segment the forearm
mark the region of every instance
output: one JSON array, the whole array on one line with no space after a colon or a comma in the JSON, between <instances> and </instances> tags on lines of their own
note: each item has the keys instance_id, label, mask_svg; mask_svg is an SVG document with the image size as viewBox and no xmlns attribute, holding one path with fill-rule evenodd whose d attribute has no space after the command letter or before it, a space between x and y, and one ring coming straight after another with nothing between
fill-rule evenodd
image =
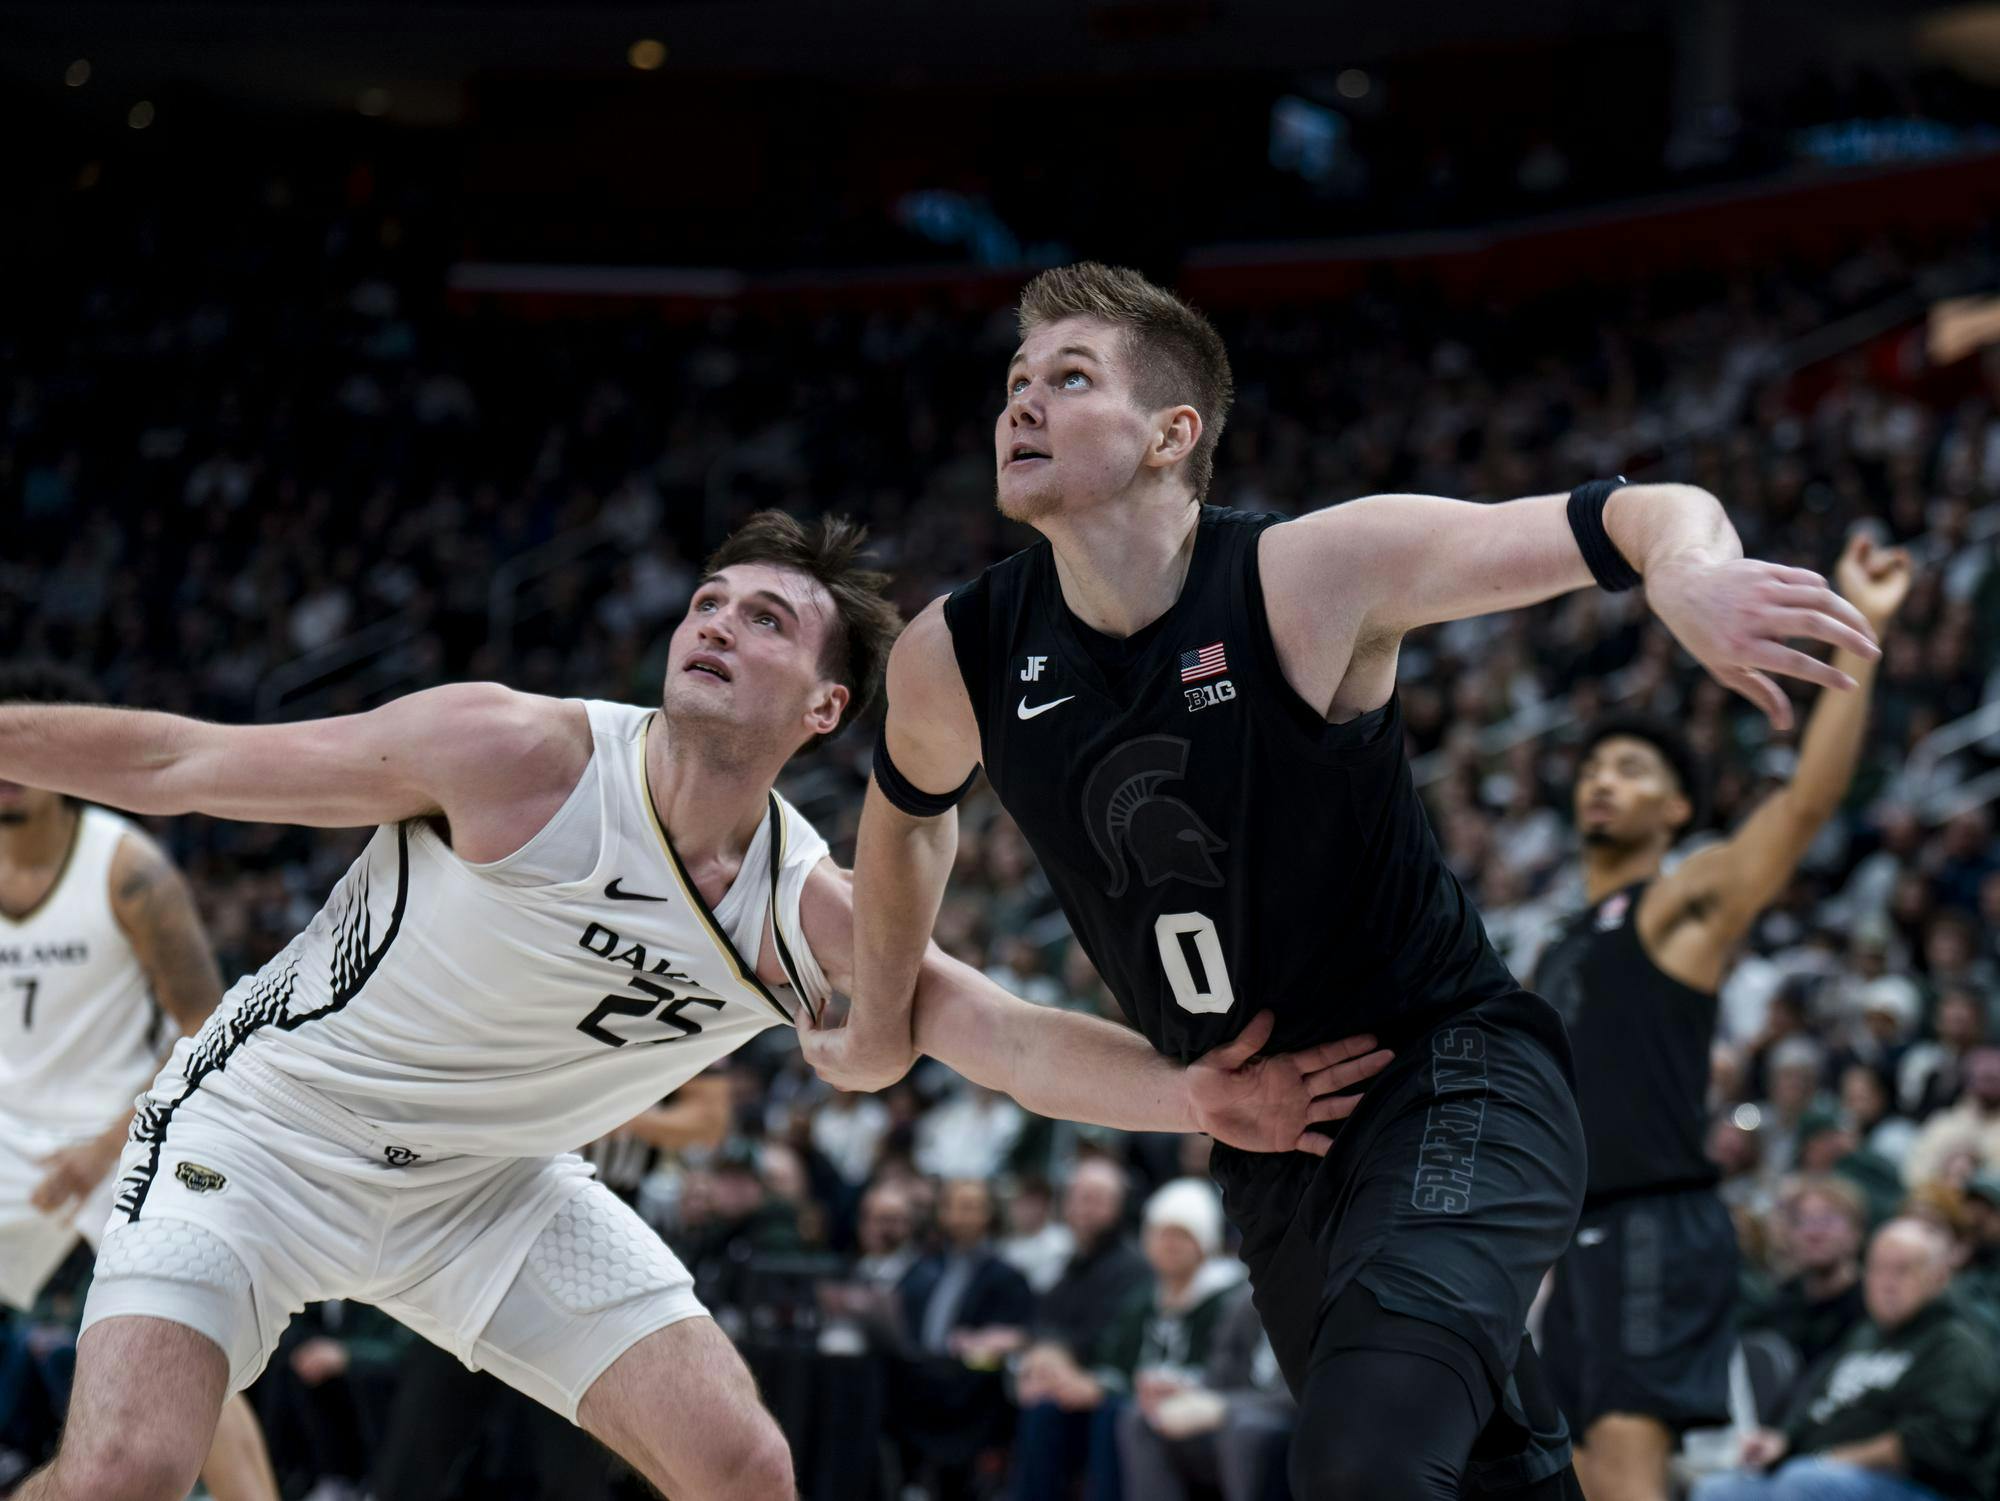
<instances>
[{"instance_id":1,"label":"forearm","mask_svg":"<svg viewBox=\"0 0 2000 1501\"><path fill-rule=\"evenodd\" d=\"M1626 560L1643 576L1672 561L1719 562L1743 557L1741 542L1717 498L1699 487L1676 483L1622 485L1607 501L1603 516L1606 532Z\"/></svg>"},{"instance_id":2,"label":"forearm","mask_svg":"<svg viewBox=\"0 0 2000 1501\"><path fill-rule=\"evenodd\" d=\"M858 835L854 882L853 1008L849 1024L875 1035L910 1036L912 1007L931 934L956 853L957 829L955 813L922 820L895 809L871 782Z\"/></svg>"},{"instance_id":3,"label":"forearm","mask_svg":"<svg viewBox=\"0 0 2000 1501\"><path fill-rule=\"evenodd\" d=\"M1847 793L1858 763L1867 728L1870 700L1877 664L1851 651L1835 650L1832 664L1853 678L1857 686L1852 692L1821 689L1801 737L1798 760L1789 791L1802 813L1819 825L1832 816Z\"/></svg>"},{"instance_id":4,"label":"forearm","mask_svg":"<svg viewBox=\"0 0 2000 1501\"><path fill-rule=\"evenodd\" d=\"M66 705L0 704L0 778L144 814L174 814L192 810L186 788L170 772L180 761L197 722L173 715L150 711Z\"/></svg>"},{"instance_id":5,"label":"forearm","mask_svg":"<svg viewBox=\"0 0 2000 1501\"><path fill-rule=\"evenodd\" d=\"M1869 1440L1830 1448L1826 1452L1827 1458L1874 1471L1899 1474L1904 1472L1906 1464L1901 1435L1894 1431L1890 1431Z\"/></svg>"},{"instance_id":6,"label":"forearm","mask_svg":"<svg viewBox=\"0 0 2000 1501\"><path fill-rule=\"evenodd\" d=\"M1123 1130L1185 1133L1196 1129L1186 1087L1186 1070L1155 1051L1138 1032L1100 1018L1031 1004L1005 992L968 967L940 954L924 966L915 1004L915 1037L918 1050L941 1060L976 1083L1006 1093L1034 1114Z\"/></svg>"}]
</instances>

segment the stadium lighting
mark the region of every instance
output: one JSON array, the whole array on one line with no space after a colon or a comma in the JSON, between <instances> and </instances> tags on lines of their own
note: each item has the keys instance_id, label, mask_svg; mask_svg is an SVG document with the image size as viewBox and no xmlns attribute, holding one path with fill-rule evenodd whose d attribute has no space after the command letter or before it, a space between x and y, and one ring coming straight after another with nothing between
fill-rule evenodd
<instances>
[{"instance_id":1,"label":"stadium lighting","mask_svg":"<svg viewBox=\"0 0 2000 1501\"><path fill-rule=\"evenodd\" d=\"M87 59L79 58L68 65L64 76L66 85L72 88L80 88L87 83L91 75L91 64Z\"/></svg>"},{"instance_id":2,"label":"stadium lighting","mask_svg":"<svg viewBox=\"0 0 2000 1501\"><path fill-rule=\"evenodd\" d=\"M664 44L656 39L646 38L634 42L628 50L628 61L632 67L641 71L654 71L661 67L666 59L667 50Z\"/></svg>"},{"instance_id":3,"label":"stadium lighting","mask_svg":"<svg viewBox=\"0 0 2000 1501\"><path fill-rule=\"evenodd\" d=\"M154 105L149 100L141 100L134 104L128 113L127 123L129 127L135 130L146 130L153 122L156 114Z\"/></svg>"},{"instance_id":4,"label":"stadium lighting","mask_svg":"<svg viewBox=\"0 0 2000 1501\"><path fill-rule=\"evenodd\" d=\"M1364 98L1369 92L1371 87L1371 79L1365 71L1359 69L1351 68L1342 71L1337 77L1335 83L1336 89L1342 97L1352 100Z\"/></svg>"}]
</instances>

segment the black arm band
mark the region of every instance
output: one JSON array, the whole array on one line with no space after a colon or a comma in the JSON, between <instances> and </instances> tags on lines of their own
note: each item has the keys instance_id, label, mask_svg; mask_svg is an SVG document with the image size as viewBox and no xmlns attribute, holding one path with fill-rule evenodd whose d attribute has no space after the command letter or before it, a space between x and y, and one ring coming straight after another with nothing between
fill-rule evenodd
<instances>
[{"instance_id":1,"label":"black arm band","mask_svg":"<svg viewBox=\"0 0 2000 1501\"><path fill-rule=\"evenodd\" d=\"M979 773L977 764L963 783L950 792L939 794L924 791L909 781L894 764L888 751L886 729L876 740L873 762L874 780L890 803L912 817L928 818L939 816L953 809L969 792Z\"/></svg>"},{"instance_id":2,"label":"black arm band","mask_svg":"<svg viewBox=\"0 0 2000 1501\"><path fill-rule=\"evenodd\" d=\"M1610 496L1627 483L1622 476L1612 480L1594 480L1578 486L1570 494L1567 509L1568 520L1584 560L1600 586L1611 592L1623 592L1641 583L1641 576L1622 555L1606 531L1602 514Z\"/></svg>"}]
</instances>

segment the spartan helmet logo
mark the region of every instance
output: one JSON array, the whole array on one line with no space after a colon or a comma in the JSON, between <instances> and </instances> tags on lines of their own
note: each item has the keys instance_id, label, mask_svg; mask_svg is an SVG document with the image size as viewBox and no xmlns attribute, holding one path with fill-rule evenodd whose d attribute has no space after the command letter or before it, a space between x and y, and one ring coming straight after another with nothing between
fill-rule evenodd
<instances>
[{"instance_id":1,"label":"spartan helmet logo","mask_svg":"<svg viewBox=\"0 0 2000 1501\"><path fill-rule=\"evenodd\" d=\"M1150 887L1174 878L1205 888L1223 886L1223 877L1212 856L1229 847L1207 827L1193 808L1179 798L1159 795L1157 788L1184 775L1191 742L1175 736L1151 735L1125 742L1106 755L1086 782L1083 801L1084 821L1093 843L1111 873L1106 895L1122 897L1129 883L1127 851L1136 859L1143 884Z\"/></svg>"}]
</instances>

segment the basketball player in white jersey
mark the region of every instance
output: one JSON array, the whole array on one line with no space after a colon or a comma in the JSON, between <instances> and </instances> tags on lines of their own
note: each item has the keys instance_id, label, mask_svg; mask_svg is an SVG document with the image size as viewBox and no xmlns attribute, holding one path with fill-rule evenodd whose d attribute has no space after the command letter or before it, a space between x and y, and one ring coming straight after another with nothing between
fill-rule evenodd
<instances>
[{"instance_id":1,"label":"basketball player in white jersey","mask_svg":"<svg viewBox=\"0 0 2000 1501\"><path fill-rule=\"evenodd\" d=\"M32 1501L177 1501L194 1475L224 1396L258 1374L290 1315L311 1299L368 1301L587 1428L676 1501L773 1501L793 1494L789 1452L740 1358L698 1304L680 1261L572 1154L770 1025L809 1025L852 968L850 887L813 830L771 790L786 760L867 703L898 623L877 576L857 569L858 528L766 514L719 549L671 642L661 709L534 697L489 684L436 688L357 716L291 725L227 727L126 710L0 706L0 776L135 810L378 830L313 922L261 971L236 985L198 1036L181 1043L139 1107L84 1320L70 1420L58 1458L19 1493ZM1117 1024L1020 1002L934 950L916 1001L918 1045L1037 1112L1138 1130L1202 1130L1250 1149L1291 1150L1354 1104L1335 1095L1386 1061L1365 1038L1253 1061L1270 1022L1182 1069Z\"/></svg>"},{"instance_id":2,"label":"basketball player in white jersey","mask_svg":"<svg viewBox=\"0 0 2000 1501\"><path fill-rule=\"evenodd\" d=\"M0 781L0 1301L26 1311L81 1237L95 1249L110 1212L117 1163L133 1113L133 1101L157 1072L168 1036L197 1031L222 995L221 977L184 880L154 842L121 816L38 789ZM226 1405L202 1474L217 1501L276 1501L277 1489L259 1427L239 1394ZM97 696L80 676L47 665L0 669L0 700L87 703Z\"/></svg>"}]
</instances>

